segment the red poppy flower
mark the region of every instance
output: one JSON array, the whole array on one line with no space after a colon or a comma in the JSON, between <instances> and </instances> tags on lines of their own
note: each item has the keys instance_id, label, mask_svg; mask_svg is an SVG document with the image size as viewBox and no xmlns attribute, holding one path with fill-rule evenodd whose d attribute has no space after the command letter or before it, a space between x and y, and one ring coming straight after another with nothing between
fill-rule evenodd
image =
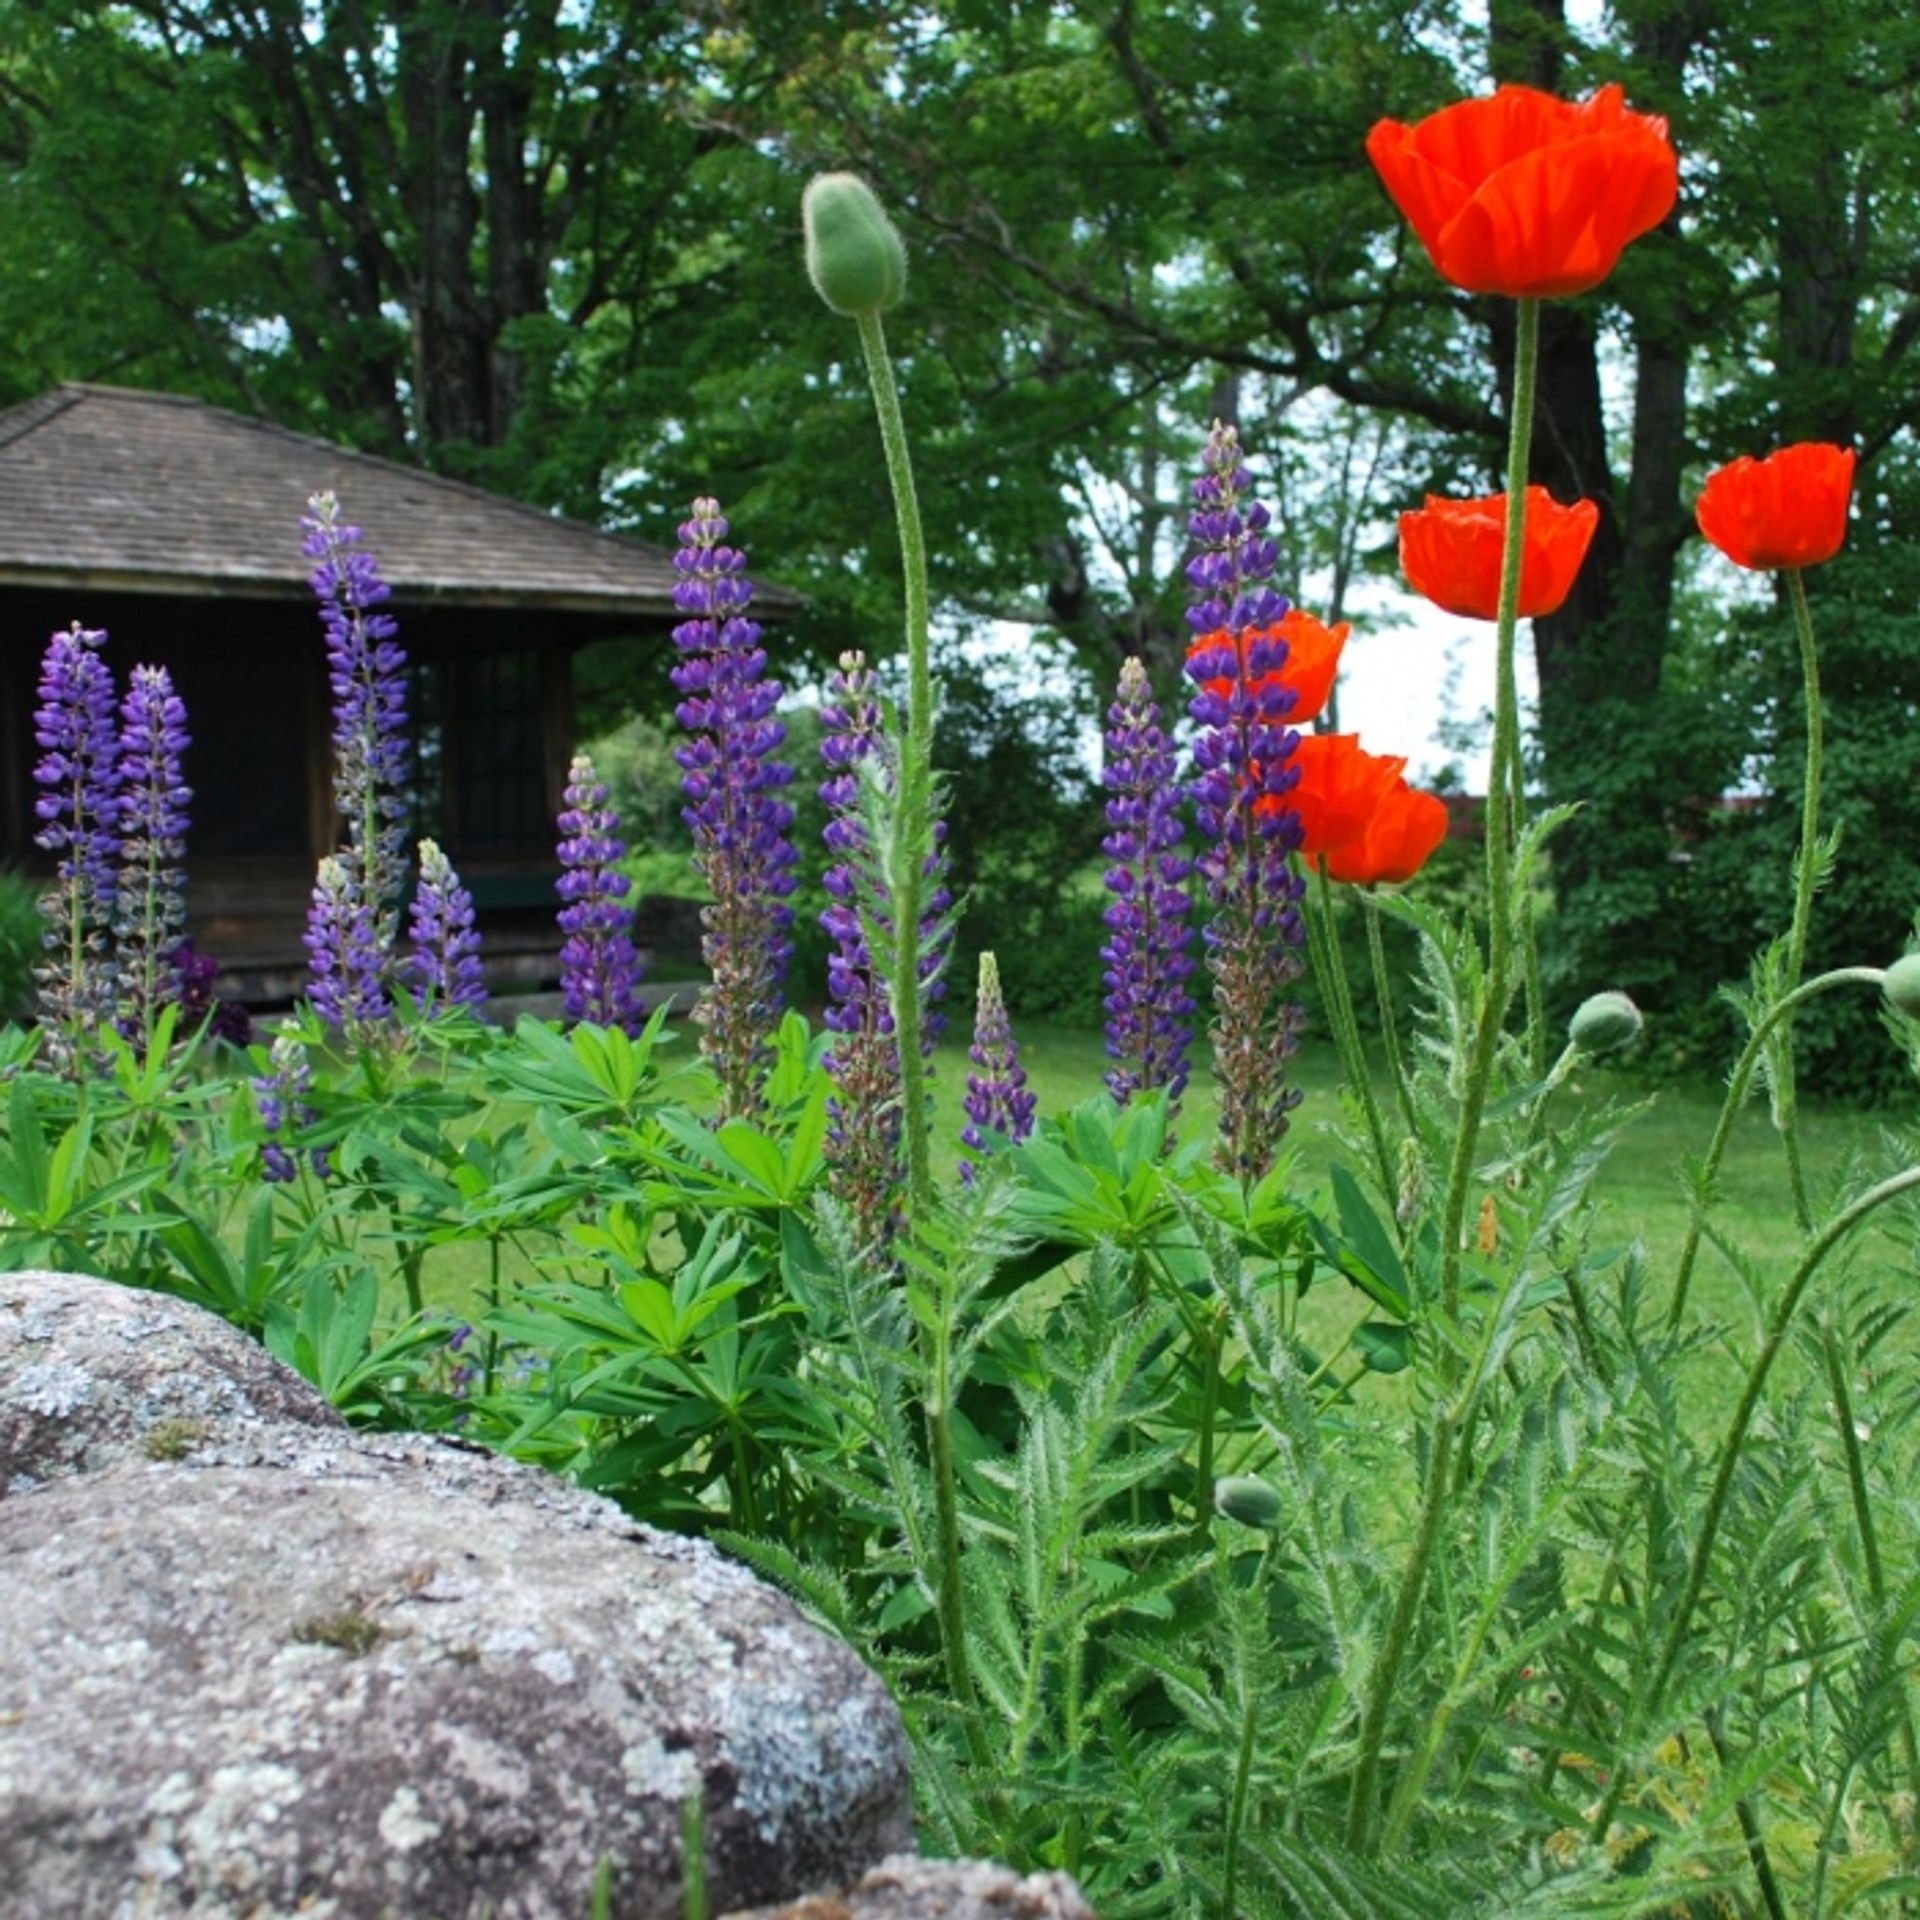
<instances>
[{"instance_id":1,"label":"red poppy flower","mask_svg":"<svg viewBox=\"0 0 1920 1920\"><path fill-rule=\"evenodd\" d=\"M1400 516L1400 553L1403 570L1417 592L1451 614L1480 619L1497 618L1507 499L1504 493L1464 502L1429 496L1423 509ZM1518 612L1521 617L1549 615L1563 605L1588 549L1599 518L1597 505L1587 500L1563 507L1538 486L1526 491L1525 540Z\"/></svg>"},{"instance_id":2,"label":"red poppy flower","mask_svg":"<svg viewBox=\"0 0 1920 1920\"><path fill-rule=\"evenodd\" d=\"M1361 748L1357 734L1302 734L1289 763L1300 770L1300 779L1283 803L1298 815L1303 832L1299 850L1306 857L1329 853L1360 838L1368 830L1380 806L1399 781L1406 762L1404 757L1374 755Z\"/></svg>"},{"instance_id":3,"label":"red poppy flower","mask_svg":"<svg viewBox=\"0 0 1920 1920\"><path fill-rule=\"evenodd\" d=\"M1352 629L1345 621L1332 628L1295 607L1274 627L1257 631L1262 636L1278 635L1289 646L1286 664L1277 674L1260 676L1261 687L1275 679L1295 692L1295 701L1287 716L1288 724L1300 726L1317 717L1328 701L1337 673L1341 654ZM1202 649L1229 647L1231 638L1222 630L1193 641L1188 650L1189 656ZM1206 683L1209 691L1223 698L1231 692L1231 682L1223 678Z\"/></svg>"},{"instance_id":4,"label":"red poppy flower","mask_svg":"<svg viewBox=\"0 0 1920 1920\"><path fill-rule=\"evenodd\" d=\"M1409 126L1389 119L1378 122L1367 137L1367 151L1394 201L1413 227L1442 277L1469 292L1523 298L1562 297L1587 291L1609 276L1626 245L1661 223L1677 199L1677 164L1663 118L1630 111L1618 86L1609 84L1584 103L1571 103L1527 87L1501 86L1492 97L1460 102Z\"/></svg>"},{"instance_id":5,"label":"red poppy flower","mask_svg":"<svg viewBox=\"0 0 1920 1920\"><path fill-rule=\"evenodd\" d=\"M1822 443L1801 443L1784 448L1763 460L1743 456L1711 473L1696 505L1700 530L1712 544L1741 567L1766 571L1803 568L1829 561L1844 542L1856 457L1852 450Z\"/></svg>"},{"instance_id":6,"label":"red poppy flower","mask_svg":"<svg viewBox=\"0 0 1920 1920\"><path fill-rule=\"evenodd\" d=\"M1445 804L1436 796L1413 789L1402 780L1380 803L1368 828L1359 838L1325 855L1324 865L1331 879L1354 884L1403 883L1412 879L1446 837L1450 818Z\"/></svg>"},{"instance_id":7,"label":"red poppy flower","mask_svg":"<svg viewBox=\"0 0 1920 1920\"><path fill-rule=\"evenodd\" d=\"M1332 628L1298 608L1292 608L1279 623L1279 631L1289 648L1287 663L1281 671L1282 681L1294 690L1297 698L1288 720L1297 727L1322 713L1333 688L1344 646L1351 633L1350 623L1342 622Z\"/></svg>"}]
</instances>

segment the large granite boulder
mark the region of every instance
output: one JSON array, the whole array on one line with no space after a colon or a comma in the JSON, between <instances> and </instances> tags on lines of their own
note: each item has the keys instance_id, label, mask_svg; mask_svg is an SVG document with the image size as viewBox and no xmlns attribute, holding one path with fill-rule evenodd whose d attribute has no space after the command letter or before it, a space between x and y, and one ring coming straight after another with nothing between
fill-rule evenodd
<instances>
[{"instance_id":1,"label":"large granite boulder","mask_svg":"<svg viewBox=\"0 0 1920 1920\"><path fill-rule=\"evenodd\" d=\"M80 1276L30 1272L0 1274L0 1499L55 1479L129 1459L181 1458L215 1438L234 1443L288 1428L344 1437L348 1428L328 1402L257 1343L211 1314L181 1301Z\"/></svg>"},{"instance_id":2,"label":"large granite boulder","mask_svg":"<svg viewBox=\"0 0 1920 1920\"><path fill-rule=\"evenodd\" d=\"M599 1863L610 1862L618 1916L679 1915L681 1808L696 1788L704 1795L711 1900L719 1911L843 1884L911 1841L905 1745L897 1713L873 1674L778 1595L705 1545L659 1534L565 1483L447 1441L356 1434L265 1352L196 1308L80 1278L0 1276L0 1919L201 1920L585 1920Z\"/></svg>"}]
</instances>

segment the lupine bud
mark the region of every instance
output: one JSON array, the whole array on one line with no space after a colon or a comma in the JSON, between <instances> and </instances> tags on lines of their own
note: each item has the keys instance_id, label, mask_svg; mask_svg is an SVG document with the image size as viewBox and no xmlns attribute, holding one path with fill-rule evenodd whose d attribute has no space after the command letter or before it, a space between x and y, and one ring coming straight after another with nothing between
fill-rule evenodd
<instances>
[{"instance_id":1,"label":"lupine bud","mask_svg":"<svg viewBox=\"0 0 1920 1920\"><path fill-rule=\"evenodd\" d=\"M905 250L899 234L868 185L853 173L828 173L812 179L803 195L806 267L813 284L827 305L840 314L857 318L878 315L897 305L904 292L907 270Z\"/></svg>"},{"instance_id":2,"label":"lupine bud","mask_svg":"<svg viewBox=\"0 0 1920 1920\"><path fill-rule=\"evenodd\" d=\"M1281 1497L1270 1484L1254 1476L1224 1476L1215 1481L1213 1495L1215 1509L1225 1517L1250 1528L1271 1530L1277 1526L1281 1512Z\"/></svg>"},{"instance_id":3,"label":"lupine bud","mask_svg":"<svg viewBox=\"0 0 1920 1920\"><path fill-rule=\"evenodd\" d=\"M1888 969L1884 987L1886 996L1896 1009L1911 1018L1920 1020L1920 953L1911 953L1898 960Z\"/></svg>"},{"instance_id":4,"label":"lupine bud","mask_svg":"<svg viewBox=\"0 0 1920 1920\"><path fill-rule=\"evenodd\" d=\"M1601 1054L1627 1045L1639 1036L1644 1021L1635 1003L1624 992L1609 990L1590 996L1576 1011L1569 1022L1569 1036L1575 1046L1590 1054Z\"/></svg>"}]
</instances>

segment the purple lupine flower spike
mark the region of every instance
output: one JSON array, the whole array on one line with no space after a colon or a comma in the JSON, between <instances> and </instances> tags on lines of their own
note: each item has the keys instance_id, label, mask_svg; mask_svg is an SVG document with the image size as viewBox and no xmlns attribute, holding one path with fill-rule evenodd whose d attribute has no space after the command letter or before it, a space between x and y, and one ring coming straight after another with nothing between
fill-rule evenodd
<instances>
[{"instance_id":1,"label":"purple lupine flower spike","mask_svg":"<svg viewBox=\"0 0 1920 1920\"><path fill-rule=\"evenodd\" d=\"M41 1016L56 1064L74 1070L88 1050L88 1039L113 1012L118 991L106 943L114 906L117 862L120 771L112 675L100 652L107 634L76 625L52 636L43 659L34 734L42 753L33 776L42 790L35 804L37 845L57 855L54 884L42 899L48 959L36 971Z\"/></svg>"},{"instance_id":2,"label":"purple lupine flower spike","mask_svg":"<svg viewBox=\"0 0 1920 1920\"><path fill-rule=\"evenodd\" d=\"M377 935L372 910L362 895L354 873L343 856L328 856L319 861L304 940L309 956L311 1002L324 1020L349 1032L361 1033L387 1019L392 1009L385 982L386 955Z\"/></svg>"},{"instance_id":3,"label":"purple lupine flower spike","mask_svg":"<svg viewBox=\"0 0 1920 1920\"><path fill-rule=\"evenodd\" d=\"M1187 1083L1194 1002L1187 984L1193 971L1188 880L1193 863L1182 855L1174 756L1144 666L1137 657L1123 664L1106 738L1107 835L1101 844L1110 861L1104 881L1113 898L1103 915L1110 936L1103 948L1107 1053L1117 1063L1105 1077L1113 1098L1123 1106L1135 1092L1169 1091L1169 1112L1176 1111Z\"/></svg>"},{"instance_id":4,"label":"purple lupine flower spike","mask_svg":"<svg viewBox=\"0 0 1920 1920\"><path fill-rule=\"evenodd\" d=\"M556 889L564 905L556 918L567 938L559 958L567 1017L638 1033L646 1015L635 991L641 965L631 937L632 913L625 900L630 884L617 868L626 851L605 784L599 780L590 757L583 753L573 756L563 810L558 817L560 876Z\"/></svg>"},{"instance_id":5,"label":"purple lupine flower spike","mask_svg":"<svg viewBox=\"0 0 1920 1920\"><path fill-rule=\"evenodd\" d=\"M767 678L759 628L746 614L753 591L742 552L725 544L728 526L715 499L700 498L680 531L675 602L689 617L672 632L682 655L671 676L682 697L676 716L693 737L676 749L694 844L693 859L713 898L702 912L704 957L713 977L694 1014L702 1027L701 1045L720 1082L722 1117L755 1110L792 950L790 934L797 853L789 836L794 810L779 794L793 779L793 768L776 757L787 731L774 715L782 689Z\"/></svg>"},{"instance_id":6,"label":"purple lupine flower spike","mask_svg":"<svg viewBox=\"0 0 1920 1920\"><path fill-rule=\"evenodd\" d=\"M364 906L379 964L379 1001L386 1012L404 880L407 803L403 795L409 764L406 724L405 654L394 638L398 628L391 616L379 610L391 595L372 555L360 547L361 530L340 523L338 502L330 492L312 497L302 552L317 563L310 582L320 604L334 707L334 798L347 823L347 844L341 855L348 883Z\"/></svg>"},{"instance_id":7,"label":"purple lupine flower spike","mask_svg":"<svg viewBox=\"0 0 1920 1920\"><path fill-rule=\"evenodd\" d=\"M861 807L861 764L886 750L874 678L860 652L842 654L822 715L821 755L828 775L818 790L829 815L823 837L834 860L823 879L829 903L819 918L832 944L828 960L828 1004L823 1018L832 1037L824 1060L834 1083L826 1147L830 1187L851 1211L860 1246L882 1248L900 1225L899 1198L904 1172L899 1054L887 987L869 943L868 932L879 928L865 908L881 891Z\"/></svg>"},{"instance_id":8,"label":"purple lupine flower spike","mask_svg":"<svg viewBox=\"0 0 1920 1920\"><path fill-rule=\"evenodd\" d=\"M974 1070L968 1075L964 1107L968 1121L961 1134L962 1145L978 1155L988 1150L990 1133L1016 1144L1032 1133L1036 1101L1021 1065L999 979L996 958L990 951L980 954L974 1033L969 1056ZM963 1180L971 1186L976 1174L975 1163L962 1154L959 1166Z\"/></svg>"},{"instance_id":9,"label":"purple lupine flower spike","mask_svg":"<svg viewBox=\"0 0 1920 1920\"><path fill-rule=\"evenodd\" d=\"M190 790L182 781L181 758L189 744L185 710L164 667L141 665L132 668L128 691L121 704L119 829L121 841L114 928L125 1017L138 1028L148 1028L162 1003L178 997L174 953L180 945L185 922L184 862Z\"/></svg>"},{"instance_id":10,"label":"purple lupine flower spike","mask_svg":"<svg viewBox=\"0 0 1920 1920\"><path fill-rule=\"evenodd\" d=\"M311 1123L316 1114L304 1097L311 1087L311 1066L305 1045L292 1035L283 1032L274 1039L269 1050L269 1073L250 1080L259 1117L268 1138L262 1149L262 1175L269 1183L290 1183L297 1177L298 1166L284 1136ZM317 1175L324 1179L328 1172L324 1152L316 1150L311 1161Z\"/></svg>"},{"instance_id":11,"label":"purple lupine flower spike","mask_svg":"<svg viewBox=\"0 0 1920 1920\"><path fill-rule=\"evenodd\" d=\"M1215 984L1214 1065L1221 1098L1217 1165L1243 1180L1256 1180L1269 1169L1300 1094L1286 1083L1303 1016L1288 994L1302 971L1301 883L1288 857L1300 840L1299 820L1287 797L1299 776L1291 761L1298 737L1286 724L1296 696L1280 682L1288 647L1276 630L1288 604L1267 585L1278 556L1265 507L1244 501L1252 485L1234 428L1216 423L1208 442L1189 526L1199 552L1186 569L1197 598L1187 617L1195 633L1185 668L1198 689L1189 706L1198 727L1192 792L1204 846L1196 863L1214 912L1205 934Z\"/></svg>"},{"instance_id":12,"label":"purple lupine flower spike","mask_svg":"<svg viewBox=\"0 0 1920 1920\"><path fill-rule=\"evenodd\" d=\"M483 1008L488 998L473 900L438 844L430 838L418 842L419 876L408 919L412 950L407 968L409 985L424 1001L446 1007Z\"/></svg>"}]
</instances>

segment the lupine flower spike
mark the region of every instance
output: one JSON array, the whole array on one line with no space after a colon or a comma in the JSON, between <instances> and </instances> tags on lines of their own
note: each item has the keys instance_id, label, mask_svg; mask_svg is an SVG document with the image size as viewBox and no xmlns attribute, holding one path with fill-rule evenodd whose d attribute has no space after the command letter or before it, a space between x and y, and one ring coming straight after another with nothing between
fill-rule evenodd
<instances>
[{"instance_id":1,"label":"lupine flower spike","mask_svg":"<svg viewBox=\"0 0 1920 1920\"><path fill-rule=\"evenodd\" d=\"M55 882L43 898L47 960L37 971L40 1013L55 1064L75 1069L100 1021L111 1016L117 990L106 942L115 896L120 773L112 675L100 653L107 634L76 626L52 637L43 659L34 734L43 755L36 765L38 845L56 855Z\"/></svg>"},{"instance_id":2,"label":"lupine flower spike","mask_svg":"<svg viewBox=\"0 0 1920 1920\"><path fill-rule=\"evenodd\" d=\"M832 1037L824 1060L836 1088L829 1105L827 1149L830 1187L849 1209L862 1247L882 1247L897 1228L904 1169L899 1055L885 981L870 944L869 933L882 931L868 905L881 892L861 803L862 763L886 750L874 676L859 652L842 654L824 709L821 754L828 775L818 790L829 815L823 837L834 860L823 878L829 903L819 918L829 938L827 1027Z\"/></svg>"},{"instance_id":3,"label":"lupine flower spike","mask_svg":"<svg viewBox=\"0 0 1920 1920\"><path fill-rule=\"evenodd\" d=\"M119 829L121 845L114 917L116 951L124 1013L137 1030L149 1027L162 1003L179 997L179 975L173 956L181 944L185 921L183 862L191 791L182 780L181 758L189 743L185 710L164 667L140 665L131 670L129 690L121 704Z\"/></svg>"},{"instance_id":4,"label":"lupine flower spike","mask_svg":"<svg viewBox=\"0 0 1920 1920\"><path fill-rule=\"evenodd\" d=\"M1198 598L1187 617L1199 640L1189 651L1186 670L1199 687L1189 707L1196 722L1194 801L1205 844L1196 863L1214 913L1204 932L1215 982L1214 1059L1221 1104L1216 1163L1238 1179L1257 1180L1270 1168L1299 1093L1287 1085L1287 1066L1297 1047L1302 1014L1288 995L1302 970L1301 884L1287 857L1300 842L1300 825L1288 797L1297 776L1291 762L1298 737L1287 724L1297 698L1283 678L1288 646L1278 627L1287 605L1267 584L1278 556L1265 507L1245 500L1251 486L1234 428L1216 423L1209 439L1189 525L1199 552L1186 571Z\"/></svg>"},{"instance_id":5,"label":"lupine flower spike","mask_svg":"<svg viewBox=\"0 0 1920 1920\"><path fill-rule=\"evenodd\" d=\"M269 1052L269 1072L250 1081L260 1119L268 1138L262 1149L262 1175L267 1181L279 1184L292 1183L299 1168L285 1136L311 1123L316 1114L304 1097L311 1087L311 1069L306 1047L290 1034L282 1033L273 1040ZM324 1150L316 1150L311 1161L316 1175L325 1180L329 1171Z\"/></svg>"},{"instance_id":6,"label":"lupine flower spike","mask_svg":"<svg viewBox=\"0 0 1920 1920\"><path fill-rule=\"evenodd\" d=\"M626 851L605 784L599 779L589 755L575 754L558 822L561 875L556 884L563 907L556 918L567 937L559 958L567 1017L637 1033L644 1022L645 1012L635 990L642 968L631 937L632 911L625 901L630 885L618 866Z\"/></svg>"},{"instance_id":7,"label":"lupine flower spike","mask_svg":"<svg viewBox=\"0 0 1920 1920\"><path fill-rule=\"evenodd\" d=\"M324 1020L357 1038L387 1019L392 1008L385 982L386 954L378 938L373 913L345 856L328 856L319 861L304 940L309 956L311 1003Z\"/></svg>"},{"instance_id":8,"label":"lupine flower spike","mask_svg":"<svg viewBox=\"0 0 1920 1920\"><path fill-rule=\"evenodd\" d=\"M794 811L781 795L794 771L776 756L787 730L774 715L782 689L766 678L759 626L746 615L753 591L742 552L725 544L728 528L715 499L701 498L680 530L675 603L688 617L672 635L683 656L671 674L683 698L676 715L693 737L676 750L694 843L693 859L713 898L703 910L703 956L713 977L696 1010L703 1050L719 1079L723 1115L747 1114L756 1107L792 949L790 896L797 855L789 835Z\"/></svg>"},{"instance_id":9,"label":"lupine flower spike","mask_svg":"<svg viewBox=\"0 0 1920 1920\"><path fill-rule=\"evenodd\" d=\"M402 793L407 773L405 654L395 641L396 622L378 609L391 597L372 555L359 548L361 530L340 523L336 497L323 492L311 498L302 553L317 563L310 582L320 602L334 706L335 800L347 823L347 845L340 857L353 900L363 903L378 967L378 997L384 1014L390 1007L386 989L392 968L404 874L406 802Z\"/></svg>"},{"instance_id":10,"label":"lupine flower spike","mask_svg":"<svg viewBox=\"0 0 1920 1920\"><path fill-rule=\"evenodd\" d=\"M1110 935L1103 949L1107 1052L1116 1064L1105 1077L1114 1099L1123 1106L1134 1093L1168 1089L1170 1110L1176 1110L1187 1082L1194 1002L1187 985L1192 973L1189 880L1192 862L1182 854L1174 757L1143 664L1130 657L1123 666L1106 738L1107 834L1102 844L1110 862L1104 881L1113 898L1103 914Z\"/></svg>"},{"instance_id":11,"label":"lupine flower spike","mask_svg":"<svg viewBox=\"0 0 1920 1920\"><path fill-rule=\"evenodd\" d=\"M962 1145L976 1154L985 1154L991 1133L1013 1144L1025 1140L1032 1131L1036 1103L1020 1061L1000 983L995 955L984 951L980 957L974 1031L964 1106L968 1121L961 1134ZM975 1163L963 1154L960 1160L961 1177L970 1186L976 1176Z\"/></svg>"},{"instance_id":12,"label":"lupine flower spike","mask_svg":"<svg viewBox=\"0 0 1920 1920\"><path fill-rule=\"evenodd\" d=\"M445 1007L483 1008L488 997L473 902L438 843L429 838L418 842L419 874L408 920L412 949L408 966L409 985L424 1000Z\"/></svg>"}]
</instances>

